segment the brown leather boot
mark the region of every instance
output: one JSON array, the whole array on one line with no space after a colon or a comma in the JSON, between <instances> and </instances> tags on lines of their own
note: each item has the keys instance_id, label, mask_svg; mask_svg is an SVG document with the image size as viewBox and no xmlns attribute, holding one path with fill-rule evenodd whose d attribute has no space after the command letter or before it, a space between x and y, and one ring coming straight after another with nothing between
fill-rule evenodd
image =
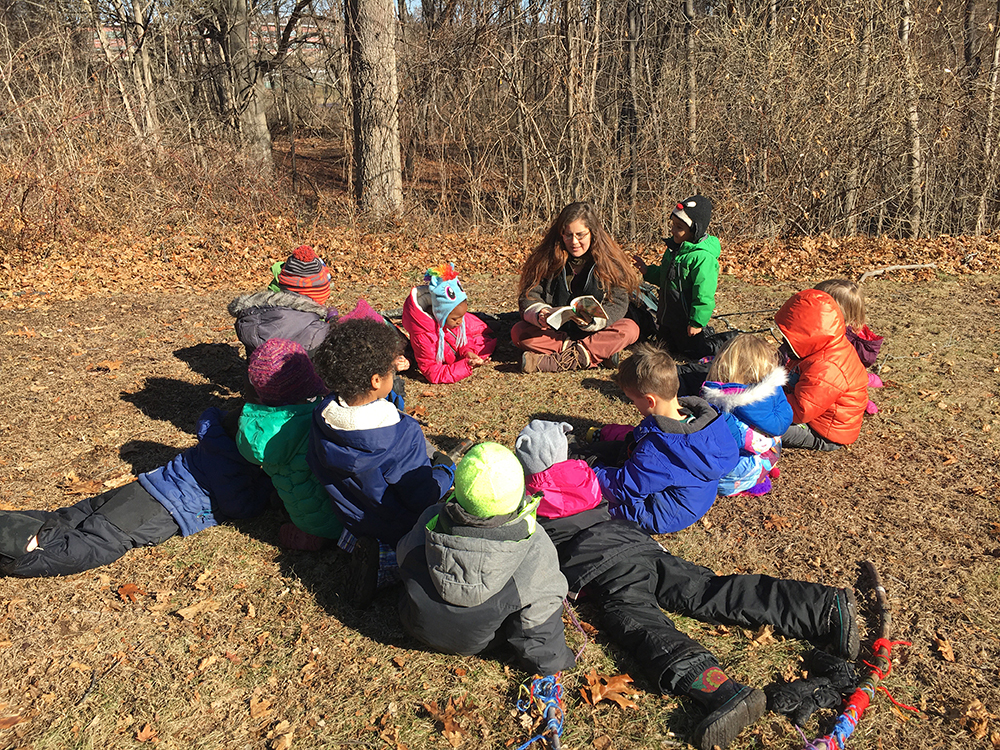
<instances>
[{"instance_id":1,"label":"brown leather boot","mask_svg":"<svg viewBox=\"0 0 1000 750\"><path fill-rule=\"evenodd\" d=\"M521 373L548 372L562 372L588 368L590 364L590 354L582 344L576 343L560 352L551 354L543 354L532 352L525 352L522 356Z\"/></svg>"}]
</instances>

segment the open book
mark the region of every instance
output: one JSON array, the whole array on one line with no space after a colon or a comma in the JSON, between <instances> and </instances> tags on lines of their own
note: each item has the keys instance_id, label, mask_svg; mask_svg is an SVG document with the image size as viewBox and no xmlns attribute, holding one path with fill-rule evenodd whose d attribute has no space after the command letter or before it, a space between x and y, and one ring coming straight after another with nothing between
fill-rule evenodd
<instances>
[{"instance_id":1,"label":"open book","mask_svg":"<svg viewBox=\"0 0 1000 750\"><path fill-rule=\"evenodd\" d=\"M582 327L591 326L597 318L607 321L607 312L595 297L587 295L575 298L567 306L557 307L551 310L546 318L546 323L553 328L561 328L566 323L571 321Z\"/></svg>"}]
</instances>

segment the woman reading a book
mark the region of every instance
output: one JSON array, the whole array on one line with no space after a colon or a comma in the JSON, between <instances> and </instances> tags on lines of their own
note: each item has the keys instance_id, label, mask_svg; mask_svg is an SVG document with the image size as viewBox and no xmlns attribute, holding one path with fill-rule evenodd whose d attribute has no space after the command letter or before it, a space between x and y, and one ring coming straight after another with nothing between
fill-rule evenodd
<instances>
[{"instance_id":1,"label":"woman reading a book","mask_svg":"<svg viewBox=\"0 0 1000 750\"><path fill-rule=\"evenodd\" d=\"M521 372L558 372L596 367L603 362L617 364L619 353L639 338L639 327L626 316L630 292L636 291L639 281L638 275L620 247L604 229L593 205L588 202L576 202L565 207L525 262L519 285L519 308L522 318L511 330L512 343L523 351Z\"/></svg>"}]
</instances>

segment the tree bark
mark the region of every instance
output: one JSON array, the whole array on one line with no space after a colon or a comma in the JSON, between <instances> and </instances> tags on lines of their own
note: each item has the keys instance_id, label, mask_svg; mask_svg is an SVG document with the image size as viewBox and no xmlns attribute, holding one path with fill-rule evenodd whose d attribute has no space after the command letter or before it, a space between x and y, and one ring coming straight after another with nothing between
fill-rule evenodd
<instances>
[{"instance_id":1,"label":"tree bark","mask_svg":"<svg viewBox=\"0 0 1000 750\"><path fill-rule=\"evenodd\" d=\"M906 115L906 130L909 148L908 158L909 176L909 208L908 212L909 234L912 239L920 236L922 227L922 159L919 108L919 93L917 84L916 65L910 41L913 19L911 0L902 0L902 12L899 28L899 39L902 51L904 68L904 91Z\"/></svg>"},{"instance_id":2,"label":"tree bark","mask_svg":"<svg viewBox=\"0 0 1000 750\"><path fill-rule=\"evenodd\" d=\"M396 27L393 0L346 0L347 32L349 46L353 109L355 174L355 195L361 210L375 220L398 213L402 207L402 189L396 61Z\"/></svg>"}]
</instances>

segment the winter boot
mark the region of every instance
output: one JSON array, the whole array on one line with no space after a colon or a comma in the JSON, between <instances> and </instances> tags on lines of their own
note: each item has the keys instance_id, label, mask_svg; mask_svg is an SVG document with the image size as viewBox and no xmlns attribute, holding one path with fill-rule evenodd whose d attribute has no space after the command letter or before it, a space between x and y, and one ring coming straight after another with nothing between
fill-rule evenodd
<instances>
[{"instance_id":1,"label":"winter boot","mask_svg":"<svg viewBox=\"0 0 1000 750\"><path fill-rule=\"evenodd\" d=\"M372 605L378 586L380 557L378 541L372 537L360 537L356 541L348 563L346 588L345 595L350 604L359 609L365 609Z\"/></svg>"},{"instance_id":2,"label":"winter boot","mask_svg":"<svg viewBox=\"0 0 1000 750\"><path fill-rule=\"evenodd\" d=\"M590 368L590 354L583 345L575 342L559 353L543 354L532 352L525 352L522 357L521 368L522 373L549 372L553 373L571 371Z\"/></svg>"},{"instance_id":3,"label":"winter boot","mask_svg":"<svg viewBox=\"0 0 1000 750\"><path fill-rule=\"evenodd\" d=\"M829 631L825 644L827 649L836 655L849 661L857 659L860 649L860 638L857 620L857 601L853 587L848 587L837 590L829 616Z\"/></svg>"},{"instance_id":4,"label":"winter boot","mask_svg":"<svg viewBox=\"0 0 1000 750\"><path fill-rule=\"evenodd\" d=\"M695 701L709 713L695 728L692 743L701 750L711 750L716 747L726 749L745 727L753 723L764 714L767 700L763 691L738 683L727 676L715 661L709 661L705 667L686 688L682 688L680 692Z\"/></svg>"}]
</instances>

